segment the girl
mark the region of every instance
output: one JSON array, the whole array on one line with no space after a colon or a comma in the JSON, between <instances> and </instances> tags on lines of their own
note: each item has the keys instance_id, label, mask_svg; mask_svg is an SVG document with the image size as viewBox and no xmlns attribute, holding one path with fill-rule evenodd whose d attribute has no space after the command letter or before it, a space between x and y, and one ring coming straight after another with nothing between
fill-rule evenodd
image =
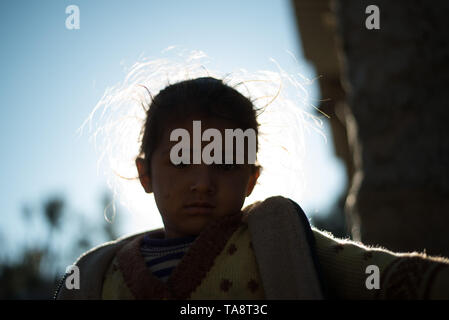
<instances>
[{"instance_id":1,"label":"girl","mask_svg":"<svg viewBox=\"0 0 449 320\"><path fill-rule=\"evenodd\" d=\"M172 133L179 128L192 137L196 134L192 130L194 121L201 121L201 134L213 128L222 138L229 129L253 130L258 138L259 127L257 111L250 99L218 79L207 76L168 85L153 98L146 115L139 156L135 160L140 182L146 193L152 193L163 222L164 228L119 239L90 250L75 262L80 271L80 290L69 290L63 283L57 293L57 299L312 299L335 298L358 299L387 298L448 298L449 263L446 259L431 258L418 254L396 254L380 248L369 248L354 242L336 239L309 226L308 220L298 204L285 197L272 197L241 209L246 198L252 193L262 169L257 163L217 161L211 164L182 162L174 163L172 150L179 142ZM214 159L227 158L229 149L217 148L212 151ZM200 152L192 141L188 153ZM210 140L199 142L203 152Z\"/></svg>"}]
</instances>

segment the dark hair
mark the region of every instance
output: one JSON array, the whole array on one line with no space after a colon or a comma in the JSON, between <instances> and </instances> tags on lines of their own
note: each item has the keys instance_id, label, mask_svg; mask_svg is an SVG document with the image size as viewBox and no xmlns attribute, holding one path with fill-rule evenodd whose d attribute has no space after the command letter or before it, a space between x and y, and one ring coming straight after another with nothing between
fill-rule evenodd
<instances>
[{"instance_id":1,"label":"dark hair","mask_svg":"<svg viewBox=\"0 0 449 320\"><path fill-rule=\"evenodd\" d=\"M258 147L258 132L257 111L251 101L235 89L222 82L224 81L209 77L198 78L179 82L168 86L162 90L153 98L146 115L146 120L141 133L142 138L139 156L143 156L145 160L145 167L149 173L151 157L159 142L163 133L163 128L167 126L168 121L184 118L188 116L197 114L230 120L243 130L251 128L255 130L256 134L256 151Z\"/></svg>"}]
</instances>

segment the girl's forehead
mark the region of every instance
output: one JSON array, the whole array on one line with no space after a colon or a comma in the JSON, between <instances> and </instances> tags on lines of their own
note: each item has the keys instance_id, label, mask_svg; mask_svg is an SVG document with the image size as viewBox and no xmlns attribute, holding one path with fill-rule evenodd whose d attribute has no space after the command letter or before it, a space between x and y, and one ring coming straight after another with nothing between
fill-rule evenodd
<instances>
[{"instance_id":1,"label":"girl's forehead","mask_svg":"<svg viewBox=\"0 0 449 320\"><path fill-rule=\"evenodd\" d=\"M191 133L192 133L194 127L198 129L200 127L202 132L207 129L214 128L221 131L227 129L234 129L239 127L234 121L218 117L211 116L193 115L180 119L174 119L167 123L167 124L163 131L164 131L163 136L165 137L169 137L172 131L176 129L184 129Z\"/></svg>"},{"instance_id":2,"label":"girl's forehead","mask_svg":"<svg viewBox=\"0 0 449 320\"><path fill-rule=\"evenodd\" d=\"M193 139L198 138L202 140L202 136L205 130L210 129L217 129L221 134L224 143L226 129L235 129L239 126L234 122L230 120L222 118L210 116L202 116L194 115L180 119L176 119L164 127L158 144L160 148L158 148L161 154L169 153L172 147L177 144L180 140L171 140L170 137L172 132L177 129L183 129L188 132L191 143L193 143ZM201 141L202 147L210 142L208 141ZM195 134L200 135L196 138Z\"/></svg>"}]
</instances>

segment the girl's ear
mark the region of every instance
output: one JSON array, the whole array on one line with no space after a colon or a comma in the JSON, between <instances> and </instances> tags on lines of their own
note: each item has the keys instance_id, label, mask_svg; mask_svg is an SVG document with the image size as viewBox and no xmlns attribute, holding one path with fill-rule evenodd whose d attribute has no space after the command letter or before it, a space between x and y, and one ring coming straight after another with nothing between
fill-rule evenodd
<instances>
[{"instance_id":1,"label":"girl's ear","mask_svg":"<svg viewBox=\"0 0 449 320\"><path fill-rule=\"evenodd\" d=\"M139 179L146 193L150 193L152 192L151 183L151 178L148 172L146 172L145 160L141 158L137 158L136 161L136 165L139 175Z\"/></svg>"},{"instance_id":2,"label":"girl's ear","mask_svg":"<svg viewBox=\"0 0 449 320\"><path fill-rule=\"evenodd\" d=\"M247 189L246 196L247 197L251 194L257 181L259 176L260 176L260 168L259 166L255 166L251 175L250 176Z\"/></svg>"}]
</instances>

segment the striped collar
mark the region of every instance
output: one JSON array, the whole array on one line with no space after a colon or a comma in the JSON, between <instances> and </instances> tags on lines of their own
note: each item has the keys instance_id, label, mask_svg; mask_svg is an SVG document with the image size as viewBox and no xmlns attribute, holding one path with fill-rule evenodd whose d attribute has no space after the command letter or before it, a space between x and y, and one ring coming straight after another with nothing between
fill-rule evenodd
<instances>
[{"instance_id":1,"label":"striped collar","mask_svg":"<svg viewBox=\"0 0 449 320\"><path fill-rule=\"evenodd\" d=\"M223 217L210 223L200 234L191 245L187 252L179 263L166 283L162 281L149 272L142 255L140 249L146 235L139 236L119 250L117 257L119 267L123 275L126 284L136 299L187 299L191 294L201 283L212 266L216 257L218 256L225 246L228 240L241 223L242 215L240 211L239 213ZM155 231L148 233L148 239L157 239L162 240L164 236L163 230L160 229Z\"/></svg>"},{"instance_id":2,"label":"striped collar","mask_svg":"<svg viewBox=\"0 0 449 320\"><path fill-rule=\"evenodd\" d=\"M198 236L189 236L178 238L170 238L168 239L155 237L153 234L153 236L149 233L148 233L143 237L142 244L143 247L168 247L186 244L193 242L197 237Z\"/></svg>"}]
</instances>

